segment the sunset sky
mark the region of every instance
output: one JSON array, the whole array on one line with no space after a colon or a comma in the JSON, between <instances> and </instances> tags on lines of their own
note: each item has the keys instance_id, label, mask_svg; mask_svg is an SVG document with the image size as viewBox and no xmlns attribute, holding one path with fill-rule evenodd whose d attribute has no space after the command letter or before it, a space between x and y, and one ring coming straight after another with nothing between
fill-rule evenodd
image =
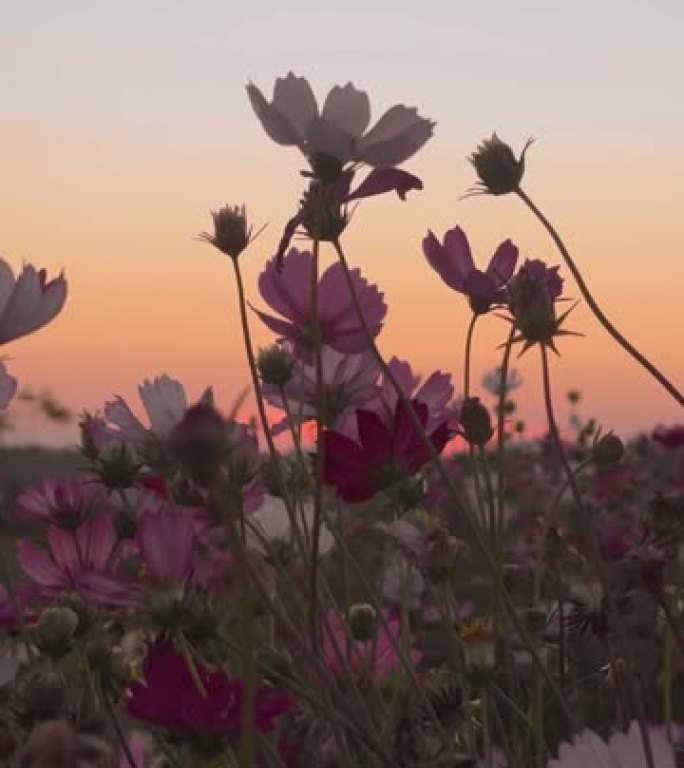
<instances>
[{"instance_id":1,"label":"sunset sky","mask_svg":"<svg viewBox=\"0 0 684 768\"><path fill-rule=\"evenodd\" d=\"M422 178L426 187L403 203L389 196L364 202L345 236L349 260L382 289L390 307L381 350L404 357L425 374L437 368L454 372L459 391L468 308L427 266L419 244L429 227L439 235L457 223L464 228L482 267L501 240L511 237L525 256L560 263L550 240L516 198L459 197L475 180L466 156L493 131L517 148L532 134L539 139L530 151L524 188L557 225L608 317L681 388L684 384L684 191L684 49L681 42L684 8L680 0L577 0L569 4L526 0L309 2L206 0L5 0L0 11L0 252L16 271L24 260L67 275L70 293L65 311L50 327L4 347L9 369L27 387L49 387L74 410L97 410L114 392L137 404L136 384L165 372L184 382L192 400L210 383L225 411L249 379L238 327L231 264L194 235L210 226L210 209L244 202L255 225L270 224L242 261L251 301L260 305L255 283L301 193L303 161L296 150L272 144L253 115L243 87L252 79L270 99L274 79L290 70L309 79L321 102L330 87L350 81L370 94L374 118L396 103L406 103L437 122L435 136L405 167ZM679 406L619 349L580 305L568 325L587 337L561 339L553 373L559 405L569 387L584 391L583 412L622 435L683 419ZM475 379L496 364L508 326L492 315L483 321L476 337ZM532 425L542 425L538 356L532 351L515 364L526 384L519 397L521 412ZM14 439L59 443L75 439L75 428L46 430L25 422ZM255 342L264 346L272 336L253 319ZM567 274L566 295L580 296Z\"/></svg>"}]
</instances>

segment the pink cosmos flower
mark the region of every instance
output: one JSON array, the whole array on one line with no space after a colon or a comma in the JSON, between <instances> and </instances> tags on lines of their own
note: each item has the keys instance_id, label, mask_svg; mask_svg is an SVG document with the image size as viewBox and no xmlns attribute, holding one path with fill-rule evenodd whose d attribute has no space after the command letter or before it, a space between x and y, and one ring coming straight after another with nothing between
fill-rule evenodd
<instances>
[{"instance_id":1,"label":"pink cosmos flower","mask_svg":"<svg viewBox=\"0 0 684 768\"><path fill-rule=\"evenodd\" d=\"M423 252L429 263L447 285L456 291L464 294L469 298L471 309L478 314L487 312L493 304L502 302L505 297L504 288L513 275L518 257L518 248L509 240L501 242L491 259L487 269L483 272L475 267L467 238L461 227L456 227L446 232L442 244L430 230L423 241Z\"/></svg>"},{"instance_id":2,"label":"pink cosmos flower","mask_svg":"<svg viewBox=\"0 0 684 768\"><path fill-rule=\"evenodd\" d=\"M144 512L138 520L135 541L148 577L159 586L182 587L192 578L195 566L197 541L196 527L184 508L165 505L161 510Z\"/></svg>"},{"instance_id":3,"label":"pink cosmos flower","mask_svg":"<svg viewBox=\"0 0 684 768\"><path fill-rule=\"evenodd\" d=\"M328 611L324 625L323 652L326 666L337 675L344 675L348 666L355 673L367 674L377 682L382 682L389 673L401 663L396 648L403 643L401 621L396 611L384 610L384 623L378 620L375 632L375 636L366 641L353 640L350 635L350 631L342 617L335 611ZM414 648L410 653L410 659L415 666L421 659L423 654Z\"/></svg>"},{"instance_id":4,"label":"pink cosmos flower","mask_svg":"<svg viewBox=\"0 0 684 768\"><path fill-rule=\"evenodd\" d=\"M144 665L144 681L132 684L125 706L129 714L138 719L169 730L232 735L241 733L243 725L243 683L239 680L230 680L221 669L212 669L199 659L194 660L196 675L204 689L204 694L199 690L186 660L170 643L159 642L150 649ZM286 692L260 684L256 690L254 716L255 728L262 733L272 732L278 718L294 709L294 701Z\"/></svg>"},{"instance_id":5,"label":"pink cosmos flower","mask_svg":"<svg viewBox=\"0 0 684 768\"><path fill-rule=\"evenodd\" d=\"M431 432L444 422L448 424L449 430L455 432L458 426L458 420L455 410L448 408L453 396L453 386L451 382L451 374L434 371L424 381L420 375L414 373L409 363L393 356L387 365L402 391L408 398L416 400L427 407L426 431ZM399 400L395 388L388 378L382 374L377 398L364 404L364 409L376 413L386 425L392 424ZM357 437L356 424L351 424L347 417L343 425L338 425L338 429L351 437Z\"/></svg>"},{"instance_id":6,"label":"pink cosmos flower","mask_svg":"<svg viewBox=\"0 0 684 768\"><path fill-rule=\"evenodd\" d=\"M369 499L376 493L391 486L405 478L411 478L431 457L415 429L405 409L398 402L391 425L387 425L377 413L361 409L356 411L358 435L358 442L335 430L326 430L323 435L324 445L323 480L335 488L342 499L351 502L361 502ZM454 434L445 420L427 435L439 453ZM428 407L414 398L411 402L423 427L427 425Z\"/></svg>"},{"instance_id":7,"label":"pink cosmos flower","mask_svg":"<svg viewBox=\"0 0 684 768\"><path fill-rule=\"evenodd\" d=\"M349 83L342 87L336 86L330 91L320 112L315 96L307 80L291 73L276 80L272 101L268 102L258 88L250 83L247 87L248 96L255 112L268 136L278 144L298 147L315 168L320 157L333 158L341 167L349 162L362 162L375 167L397 166L413 155L432 136L434 123L419 116L414 108L397 105L386 112L370 131L366 132L370 119L370 103L367 95Z\"/></svg>"},{"instance_id":8,"label":"pink cosmos flower","mask_svg":"<svg viewBox=\"0 0 684 768\"><path fill-rule=\"evenodd\" d=\"M17 379L8 373L4 364L0 362L0 410L1 410L7 407L14 396L17 388Z\"/></svg>"},{"instance_id":9,"label":"pink cosmos flower","mask_svg":"<svg viewBox=\"0 0 684 768\"><path fill-rule=\"evenodd\" d=\"M323 423L328 426L333 426L344 413L362 405L376 396L378 391L377 383L378 369L375 359L369 351L360 354L346 355L335 350L330 347L324 346L321 351L323 385L325 390L325 411L323 415ZM315 364L300 360L296 364L291 378L283 387L283 392L294 419L299 423L315 418L318 408L318 397ZM283 395L278 387L272 384L264 384L262 391L265 399L273 406L283 410L284 406ZM287 418L274 426L273 431L276 435L288 428Z\"/></svg>"},{"instance_id":10,"label":"pink cosmos flower","mask_svg":"<svg viewBox=\"0 0 684 768\"><path fill-rule=\"evenodd\" d=\"M19 277L15 279L12 269L4 260L0 258L0 345L33 332L49 323L63 308L67 293L67 283L62 275L49 282L45 269L37 270L31 265L25 265Z\"/></svg>"},{"instance_id":11,"label":"pink cosmos flower","mask_svg":"<svg viewBox=\"0 0 684 768\"><path fill-rule=\"evenodd\" d=\"M291 248L283 262L283 268L280 272L276 259L271 259L259 278L259 290L264 299L282 318L277 317L255 310L260 319L273 331L292 343L297 354L310 354L313 340L311 306L311 278L313 266L313 257L311 253ZM349 354L365 352L368 345L363 329L360 324L348 289L341 264L335 263L321 275L318 288L319 304L320 339L322 343L340 352ZM357 295L367 323L374 337L379 334L387 309L382 293L362 277L358 269L353 269L351 273Z\"/></svg>"},{"instance_id":12,"label":"pink cosmos flower","mask_svg":"<svg viewBox=\"0 0 684 768\"><path fill-rule=\"evenodd\" d=\"M79 477L71 480L46 480L42 486L25 490L18 495L15 502L15 513L20 520L40 520L53 523L61 527L74 528L84 521L92 511L105 501L105 492L102 486L91 477Z\"/></svg>"},{"instance_id":13,"label":"pink cosmos flower","mask_svg":"<svg viewBox=\"0 0 684 768\"><path fill-rule=\"evenodd\" d=\"M65 592L74 591L86 600L109 606L129 605L131 598L130 588L118 578L116 571L118 563L117 552L118 539L111 516L103 515L82 523L74 533L63 530L52 524L47 529L47 552L31 540L23 538L16 541L16 557L21 568L35 586L40 597L55 598Z\"/></svg>"}]
</instances>

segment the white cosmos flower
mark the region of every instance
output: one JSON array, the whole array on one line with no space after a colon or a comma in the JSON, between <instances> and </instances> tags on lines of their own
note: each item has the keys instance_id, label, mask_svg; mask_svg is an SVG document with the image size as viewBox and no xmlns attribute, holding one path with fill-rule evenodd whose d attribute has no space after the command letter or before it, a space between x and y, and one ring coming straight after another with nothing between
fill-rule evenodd
<instances>
[{"instance_id":1,"label":"white cosmos flower","mask_svg":"<svg viewBox=\"0 0 684 768\"><path fill-rule=\"evenodd\" d=\"M348 162L359 161L374 167L396 166L411 157L433 134L434 122L419 116L416 109L400 105L392 106L370 130L366 132L370 119L370 104L367 94L356 89L352 83L341 86L334 86L328 94L320 111L311 87L307 80L290 72L286 77L276 79L272 101L268 102L258 87L251 83L247 87L248 96L255 112L268 136L278 144L297 147L312 161L320 155L335 158L343 165Z\"/></svg>"},{"instance_id":2,"label":"white cosmos flower","mask_svg":"<svg viewBox=\"0 0 684 768\"><path fill-rule=\"evenodd\" d=\"M67 292L67 283L62 275L48 282L45 269L37 270L33 265L25 265L20 275L16 279L10 266L0 257L0 345L33 332L50 322L61 310L65 303Z\"/></svg>"},{"instance_id":3,"label":"white cosmos flower","mask_svg":"<svg viewBox=\"0 0 684 768\"><path fill-rule=\"evenodd\" d=\"M137 388L150 423L149 429L135 416L126 402L119 396L105 404L104 412L106 419L117 427L122 439L135 444L145 443L152 434L160 439L166 438L174 427L183 419L187 408L187 396L183 384L165 374L150 381L146 380ZM210 388L201 396L201 401L212 401L213 397Z\"/></svg>"},{"instance_id":4,"label":"white cosmos flower","mask_svg":"<svg viewBox=\"0 0 684 768\"><path fill-rule=\"evenodd\" d=\"M278 497L266 494L262 504L259 509L248 517L247 540L247 546L251 549L267 556L270 546L278 552L282 551L282 547L291 547L294 539L289 516L284 501ZM308 501L295 506L299 521L299 526L302 536L310 535L313 527L314 517L314 505ZM328 528L323 523L320 528L318 553L323 555L331 550L335 541Z\"/></svg>"},{"instance_id":5,"label":"white cosmos flower","mask_svg":"<svg viewBox=\"0 0 684 768\"><path fill-rule=\"evenodd\" d=\"M632 723L627 733L616 732L607 743L591 730L585 730L573 738L572 742L560 744L558 758L549 761L547 768L647 768L648 764L639 727L636 721ZM675 768L673 750L663 734L649 729L649 737L655 768Z\"/></svg>"}]
</instances>

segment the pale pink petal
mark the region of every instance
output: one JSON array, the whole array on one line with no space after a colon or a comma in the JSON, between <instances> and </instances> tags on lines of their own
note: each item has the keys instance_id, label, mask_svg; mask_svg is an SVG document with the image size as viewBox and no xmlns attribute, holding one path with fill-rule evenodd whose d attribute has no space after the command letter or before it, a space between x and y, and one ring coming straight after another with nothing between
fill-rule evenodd
<instances>
[{"instance_id":1,"label":"pale pink petal","mask_svg":"<svg viewBox=\"0 0 684 768\"><path fill-rule=\"evenodd\" d=\"M444 239L444 247L447 253L449 261L449 267L454 275L465 281L470 274L475 268L469 243L464 231L460 227L456 227L446 232Z\"/></svg>"},{"instance_id":2,"label":"pale pink petal","mask_svg":"<svg viewBox=\"0 0 684 768\"><path fill-rule=\"evenodd\" d=\"M9 264L0 257L0 317L1 317L12 295L15 285L15 279L13 271Z\"/></svg>"},{"instance_id":3,"label":"pale pink petal","mask_svg":"<svg viewBox=\"0 0 684 768\"><path fill-rule=\"evenodd\" d=\"M324 120L333 123L340 129L353 138L360 138L367 127L370 120L370 105L367 93L357 90L351 82L342 87L334 86L327 96L322 113Z\"/></svg>"},{"instance_id":4,"label":"pale pink petal","mask_svg":"<svg viewBox=\"0 0 684 768\"><path fill-rule=\"evenodd\" d=\"M311 253L291 248L279 265L276 259L271 259L260 275L258 281L259 292L265 301L277 312L295 323L300 325L306 322L310 313L310 287L313 264L313 257Z\"/></svg>"},{"instance_id":5,"label":"pale pink petal","mask_svg":"<svg viewBox=\"0 0 684 768\"><path fill-rule=\"evenodd\" d=\"M353 145L350 136L334 124L321 118L316 118L309 124L306 138L308 153L311 157L318 155L325 155L336 158L342 163L346 163L352 156Z\"/></svg>"},{"instance_id":6,"label":"pale pink petal","mask_svg":"<svg viewBox=\"0 0 684 768\"><path fill-rule=\"evenodd\" d=\"M0 344L36 331L51 321L61 310L66 300L67 288L66 280L61 277L46 283L43 271L38 271L31 265L26 265L18 278L11 295L0 317Z\"/></svg>"},{"instance_id":7,"label":"pale pink petal","mask_svg":"<svg viewBox=\"0 0 684 768\"><path fill-rule=\"evenodd\" d=\"M302 143L302 139L287 117L281 113L278 109L268 102L258 88L250 83L246 88L253 109L268 136L276 143L287 146L298 145Z\"/></svg>"},{"instance_id":8,"label":"pale pink petal","mask_svg":"<svg viewBox=\"0 0 684 768\"><path fill-rule=\"evenodd\" d=\"M285 78L277 78L274 88L273 106L284 116L296 132L300 143L306 138L309 125L318 115L318 108L316 100L310 85L305 78L297 77L291 72Z\"/></svg>"},{"instance_id":9,"label":"pale pink petal","mask_svg":"<svg viewBox=\"0 0 684 768\"><path fill-rule=\"evenodd\" d=\"M152 431L159 437L164 437L183 419L187 406L187 399L185 391L181 383L164 374L160 377L155 378L153 382L146 381L138 388L139 394L150 420Z\"/></svg>"},{"instance_id":10,"label":"pale pink petal","mask_svg":"<svg viewBox=\"0 0 684 768\"><path fill-rule=\"evenodd\" d=\"M369 132L359 141L358 159L374 166L394 166L403 162L414 154L433 134L434 123L418 116L416 109L396 104L386 112Z\"/></svg>"},{"instance_id":11,"label":"pale pink petal","mask_svg":"<svg viewBox=\"0 0 684 768\"><path fill-rule=\"evenodd\" d=\"M148 431L133 413L128 405L120 396L116 396L116 400L107 402L104 407L104 414L107 420L118 427L120 437L127 441L138 443L145 442L149 435Z\"/></svg>"}]
</instances>

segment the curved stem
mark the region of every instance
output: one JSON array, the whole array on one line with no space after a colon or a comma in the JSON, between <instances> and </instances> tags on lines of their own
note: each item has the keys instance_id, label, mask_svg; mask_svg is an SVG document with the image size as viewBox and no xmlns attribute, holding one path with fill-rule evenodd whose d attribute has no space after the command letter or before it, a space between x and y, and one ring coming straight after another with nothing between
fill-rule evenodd
<instances>
[{"instance_id":1,"label":"curved stem","mask_svg":"<svg viewBox=\"0 0 684 768\"><path fill-rule=\"evenodd\" d=\"M335 240L333 244L340 262L354 308L367 341L380 369L393 388L408 417L447 491L456 511L461 517L467 528L468 533L489 574L500 591L505 609L515 629L529 653L536 667L540 670L551 690L557 698L564 715L575 731L575 719L564 697L540 656L535 645L517 611L514 603L504 584L501 570L478 530L477 525L469 513L443 464L439 454L432 442L426 434L411 402L404 392L379 350L366 320L355 289L347 261L339 240Z\"/></svg>"},{"instance_id":2,"label":"curved stem","mask_svg":"<svg viewBox=\"0 0 684 768\"><path fill-rule=\"evenodd\" d=\"M679 404L684 407L684 395L642 354L623 336L607 318L591 294L582 276L559 235L551 223L520 187L516 193L543 225L554 242L576 282L585 301L598 321L617 343L627 352L664 387Z\"/></svg>"},{"instance_id":3,"label":"curved stem","mask_svg":"<svg viewBox=\"0 0 684 768\"><path fill-rule=\"evenodd\" d=\"M472 343L475 325L478 317L478 313L473 313L467 330L465 348L464 375L464 398L468 398L470 394L470 369L471 359Z\"/></svg>"},{"instance_id":4,"label":"curved stem","mask_svg":"<svg viewBox=\"0 0 684 768\"><path fill-rule=\"evenodd\" d=\"M500 372L500 386L498 396L497 419L497 464L498 476L497 499L497 535L499 560L502 556L504 520L504 493L505 443L506 439L505 428L505 408L508 390L507 381L513 342L517 326L513 323L504 347L504 352Z\"/></svg>"},{"instance_id":5,"label":"curved stem","mask_svg":"<svg viewBox=\"0 0 684 768\"><path fill-rule=\"evenodd\" d=\"M237 288L239 309L245 349L262 431L271 457L273 461L277 484L281 492L293 533L303 561L307 561L306 549L297 524L296 515L290 500L280 462L280 458L273 439L266 414L249 327L246 308L246 301L243 281L238 259L232 258Z\"/></svg>"}]
</instances>

